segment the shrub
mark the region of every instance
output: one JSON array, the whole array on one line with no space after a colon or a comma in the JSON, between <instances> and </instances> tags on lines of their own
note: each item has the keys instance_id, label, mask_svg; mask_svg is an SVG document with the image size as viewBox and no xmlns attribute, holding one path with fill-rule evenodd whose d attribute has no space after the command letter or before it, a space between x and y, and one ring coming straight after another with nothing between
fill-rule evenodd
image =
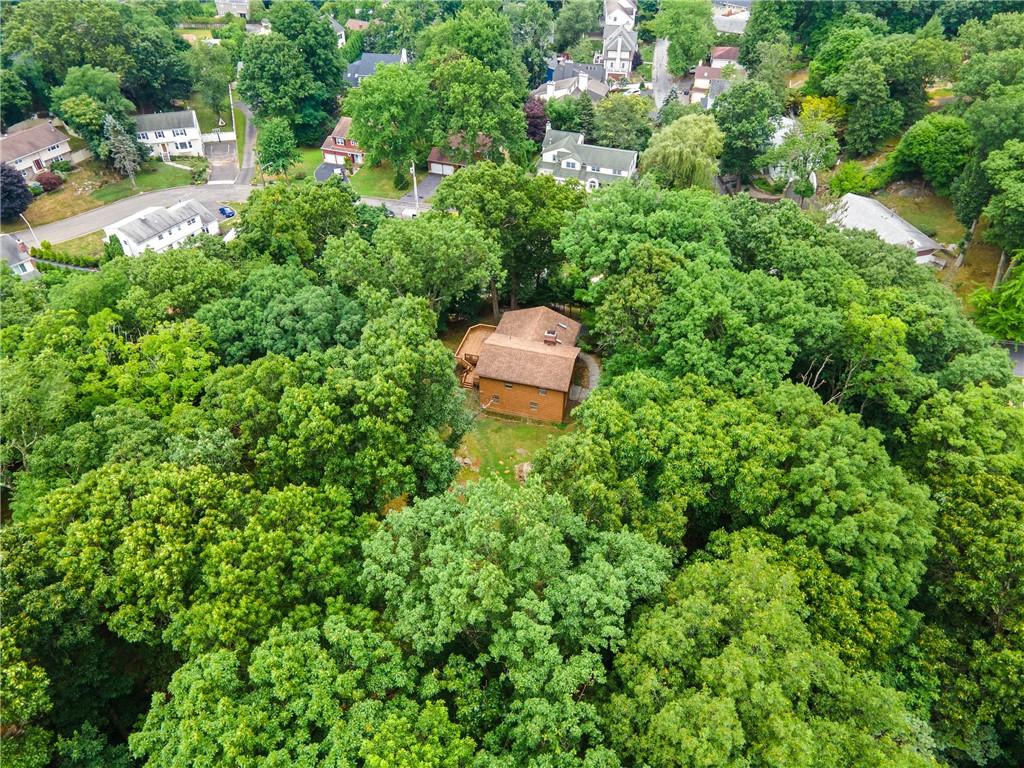
<instances>
[{"instance_id":1,"label":"shrub","mask_svg":"<svg viewBox=\"0 0 1024 768\"><path fill-rule=\"evenodd\" d=\"M55 173L45 171L37 175L36 180L41 186L45 192L50 192L56 190L63 184L63 180Z\"/></svg>"},{"instance_id":2,"label":"shrub","mask_svg":"<svg viewBox=\"0 0 1024 768\"><path fill-rule=\"evenodd\" d=\"M303 180L308 176L305 170L300 170L294 173L294 179L299 180Z\"/></svg>"},{"instance_id":3,"label":"shrub","mask_svg":"<svg viewBox=\"0 0 1024 768\"><path fill-rule=\"evenodd\" d=\"M861 164L851 161L841 163L829 180L829 186L832 193L838 196L851 192L866 195L885 187L892 179L894 171L891 163L885 162L872 169L865 169Z\"/></svg>"},{"instance_id":4,"label":"shrub","mask_svg":"<svg viewBox=\"0 0 1024 768\"><path fill-rule=\"evenodd\" d=\"M43 194L44 190L41 184L36 181L31 181L28 185L29 190L33 196L38 196Z\"/></svg>"},{"instance_id":5,"label":"shrub","mask_svg":"<svg viewBox=\"0 0 1024 768\"><path fill-rule=\"evenodd\" d=\"M62 174L70 173L72 169L71 163L66 160L56 160L51 163L50 170L55 173Z\"/></svg>"}]
</instances>

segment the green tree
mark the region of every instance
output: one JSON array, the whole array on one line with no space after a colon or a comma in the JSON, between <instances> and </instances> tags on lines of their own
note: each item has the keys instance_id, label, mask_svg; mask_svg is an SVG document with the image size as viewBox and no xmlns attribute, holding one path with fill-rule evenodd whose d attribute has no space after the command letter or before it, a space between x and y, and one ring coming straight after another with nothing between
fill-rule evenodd
<instances>
[{"instance_id":1,"label":"green tree","mask_svg":"<svg viewBox=\"0 0 1024 768\"><path fill-rule=\"evenodd\" d=\"M954 181L959 177L969 159L974 147L970 129L963 119L955 116L933 113L911 126L903 136L896 148L893 159L897 173L905 174L918 173L941 194L948 194Z\"/></svg>"},{"instance_id":2,"label":"green tree","mask_svg":"<svg viewBox=\"0 0 1024 768\"><path fill-rule=\"evenodd\" d=\"M813 94L821 95L831 91L830 79L842 72L857 56L858 52L866 42L873 39L876 35L871 29L864 26L838 26L832 31L818 50L808 67L807 90Z\"/></svg>"},{"instance_id":3,"label":"green tree","mask_svg":"<svg viewBox=\"0 0 1024 768\"><path fill-rule=\"evenodd\" d=\"M0 179L2 183L1 199L0 207L4 221L14 221L28 208L34 198L23 176L11 165L4 163L0 165Z\"/></svg>"},{"instance_id":4,"label":"green tree","mask_svg":"<svg viewBox=\"0 0 1024 768\"><path fill-rule=\"evenodd\" d=\"M0 74L0 89L5 94L0 106L0 123L6 131L8 126L25 119L30 113L32 105L32 96L21 79L14 71L5 68Z\"/></svg>"},{"instance_id":5,"label":"green tree","mask_svg":"<svg viewBox=\"0 0 1024 768\"><path fill-rule=\"evenodd\" d=\"M529 87L536 87L546 80L547 63L552 51L553 14L551 8L542 0L527 0L513 5L508 9L512 30L513 43L520 49L522 62L526 69Z\"/></svg>"},{"instance_id":6,"label":"green tree","mask_svg":"<svg viewBox=\"0 0 1024 768\"><path fill-rule=\"evenodd\" d=\"M763 41L758 43L755 54L758 61L758 65L753 77L767 84L772 90L777 101L785 103L791 74L795 68L795 63L791 44L784 35L774 41Z\"/></svg>"},{"instance_id":7,"label":"green tree","mask_svg":"<svg viewBox=\"0 0 1024 768\"><path fill-rule=\"evenodd\" d=\"M613 94L599 101L595 109L596 119L593 141L601 145L640 152L645 150L654 126L650 118L651 104L647 98L637 95Z\"/></svg>"},{"instance_id":8,"label":"green tree","mask_svg":"<svg viewBox=\"0 0 1024 768\"><path fill-rule=\"evenodd\" d=\"M984 211L990 225L985 236L1011 254L1024 247L1024 140L1014 139L1006 142L1001 149L991 152L982 165L987 179L993 190L993 194Z\"/></svg>"},{"instance_id":9,"label":"green tree","mask_svg":"<svg viewBox=\"0 0 1024 768\"><path fill-rule=\"evenodd\" d=\"M276 117L262 121L259 127L255 152L262 173L281 174L286 173L289 167L298 161L299 155L296 144L295 136L286 118Z\"/></svg>"},{"instance_id":10,"label":"green tree","mask_svg":"<svg viewBox=\"0 0 1024 768\"><path fill-rule=\"evenodd\" d=\"M441 314L457 299L468 292L479 291L495 279L500 279L501 261L494 242L467 220L442 213L431 213L409 220L389 219L378 225L369 243L354 231L342 238L329 241L323 259L328 275L340 284L352 289L365 285L393 293L398 296L408 295L425 297L433 310Z\"/></svg>"},{"instance_id":11,"label":"green tree","mask_svg":"<svg viewBox=\"0 0 1024 768\"><path fill-rule=\"evenodd\" d=\"M668 68L674 75L681 76L705 57L715 38L715 31L712 21L711 0L666 0L660 4L658 13L653 22L654 30L659 37L667 38L670 43L668 50Z\"/></svg>"},{"instance_id":12,"label":"green tree","mask_svg":"<svg viewBox=\"0 0 1024 768\"><path fill-rule=\"evenodd\" d=\"M620 754L652 766L702 764L724 766L779 760L789 765L810 764L826 752L838 764L857 762L924 768L934 764L931 739L926 724L913 717L903 696L880 682L878 677L843 662L829 643L820 641L811 631L796 569L758 548L723 538L716 543L724 552L716 559L703 558L685 566L667 591L666 603L644 611L615 663L619 684L605 713L607 727Z\"/></svg>"},{"instance_id":13,"label":"green tree","mask_svg":"<svg viewBox=\"0 0 1024 768\"><path fill-rule=\"evenodd\" d=\"M566 96L550 100L545 103L548 119L555 130L571 131L583 133L586 138L593 138L596 124L596 111L592 101L588 95L582 94L576 97Z\"/></svg>"},{"instance_id":14,"label":"green tree","mask_svg":"<svg viewBox=\"0 0 1024 768\"><path fill-rule=\"evenodd\" d=\"M624 638L626 614L631 606L657 593L667 576L667 552L630 532L596 532L563 499L532 484L520 489L497 481L481 481L460 492L423 500L389 515L366 544L363 580L371 594L382 600L396 635L418 653L429 653L440 669L438 677L457 710L475 709L474 729L466 735L485 737L484 750L499 751L520 765L540 766L556 757L562 765L580 765L603 754L592 683L605 677L600 654L616 651Z\"/></svg>"},{"instance_id":15,"label":"green tree","mask_svg":"<svg viewBox=\"0 0 1024 768\"><path fill-rule=\"evenodd\" d=\"M555 20L554 33L554 43L557 51L566 51L591 32L599 27L602 10L599 0L569 0L564 2Z\"/></svg>"},{"instance_id":16,"label":"green tree","mask_svg":"<svg viewBox=\"0 0 1024 768\"><path fill-rule=\"evenodd\" d=\"M429 123L433 107L428 81L419 68L405 66L390 65L379 67L374 75L363 80L360 85L346 96L346 110L352 117L352 136L366 153L368 162L379 163L386 160L396 169L405 169L412 161L423 162L429 149Z\"/></svg>"},{"instance_id":17,"label":"green tree","mask_svg":"<svg viewBox=\"0 0 1024 768\"><path fill-rule=\"evenodd\" d=\"M882 67L869 59L857 59L835 76L835 92L841 103L845 106L847 117L844 139L849 150L855 155L865 155L877 149L883 142L897 132L904 118L904 107L891 97Z\"/></svg>"},{"instance_id":18,"label":"green tree","mask_svg":"<svg viewBox=\"0 0 1024 768\"><path fill-rule=\"evenodd\" d=\"M718 128L713 116L708 114L685 114L655 133L641 158L641 167L644 172L652 174L662 183L669 187L680 188L695 186L711 189L718 170L717 159L722 152L724 136Z\"/></svg>"},{"instance_id":19,"label":"green tree","mask_svg":"<svg viewBox=\"0 0 1024 768\"><path fill-rule=\"evenodd\" d=\"M813 188L810 182L810 175L817 171L834 168L840 149L832 125L822 120L815 120L801 117L792 130L787 133L779 145L771 148L757 160L756 164L762 168L780 168L787 178L795 182L794 189L802 198L813 194Z\"/></svg>"},{"instance_id":20,"label":"green tree","mask_svg":"<svg viewBox=\"0 0 1024 768\"><path fill-rule=\"evenodd\" d=\"M766 150L775 131L774 119L781 114L782 104L776 100L770 87L764 83L756 80L749 80L736 84L716 100L714 107L715 120L725 136L721 162L723 171L748 179L756 169L756 158Z\"/></svg>"},{"instance_id":21,"label":"green tree","mask_svg":"<svg viewBox=\"0 0 1024 768\"><path fill-rule=\"evenodd\" d=\"M223 114L228 100L228 86L234 78L234 62L229 51L221 45L197 45L186 55L197 93L210 109L219 116Z\"/></svg>"},{"instance_id":22,"label":"green tree","mask_svg":"<svg viewBox=\"0 0 1024 768\"><path fill-rule=\"evenodd\" d=\"M471 222L499 246L502 268L506 276L511 308L517 308L521 293L537 290L545 274L556 272L560 262L553 251L552 244L562 226L571 214L583 206L584 192L567 185L559 185L549 177L528 175L520 168L511 164L496 165L488 161L473 165L446 179L433 198L434 209L456 211L460 216ZM497 279L492 284L492 309L497 318L498 307Z\"/></svg>"},{"instance_id":23,"label":"green tree","mask_svg":"<svg viewBox=\"0 0 1024 768\"><path fill-rule=\"evenodd\" d=\"M321 109L319 84L315 81L298 45L278 32L263 36L248 36L242 49L241 60L242 68L238 83L238 93L261 119L277 117L286 119L300 139L307 142L319 141L321 127L327 116Z\"/></svg>"},{"instance_id":24,"label":"green tree","mask_svg":"<svg viewBox=\"0 0 1024 768\"><path fill-rule=\"evenodd\" d=\"M792 32L796 22L796 15L799 4L782 0L763 3L759 8L755 3L751 8L750 17L743 35L740 46L740 60L745 66L756 69L760 62L757 56L758 44L764 41L776 41L782 33L787 36Z\"/></svg>"},{"instance_id":25,"label":"green tree","mask_svg":"<svg viewBox=\"0 0 1024 768\"><path fill-rule=\"evenodd\" d=\"M526 75L519 51L514 44L512 27L509 17L482 4L461 9L451 20L430 26L422 33L418 42L419 57L427 62L440 62L452 54L465 56L475 59L493 72L502 72L509 76L517 93L525 91Z\"/></svg>"},{"instance_id":26,"label":"green tree","mask_svg":"<svg viewBox=\"0 0 1024 768\"><path fill-rule=\"evenodd\" d=\"M62 85L53 89L51 93L52 104L59 105L68 99L75 97L87 96L97 102L105 112L122 118L134 111L134 105L121 95L121 83L119 75L107 69L85 65L69 69Z\"/></svg>"},{"instance_id":27,"label":"green tree","mask_svg":"<svg viewBox=\"0 0 1024 768\"><path fill-rule=\"evenodd\" d=\"M461 737L459 727L450 722L446 708L442 702L429 702L413 718L405 714L390 714L370 738L364 739L359 753L368 768L461 768L470 764L476 747L472 739Z\"/></svg>"},{"instance_id":28,"label":"green tree","mask_svg":"<svg viewBox=\"0 0 1024 768\"><path fill-rule=\"evenodd\" d=\"M971 302L976 310L975 318L980 328L1000 339L1024 342L1024 276L1024 271L1017 263L1011 270L1005 279L993 291L981 286L971 296Z\"/></svg>"},{"instance_id":29,"label":"green tree","mask_svg":"<svg viewBox=\"0 0 1024 768\"><path fill-rule=\"evenodd\" d=\"M104 119L105 153L112 167L120 174L129 178L133 189L136 187L135 178L136 173L141 169L143 156L138 143L109 112Z\"/></svg>"}]
</instances>

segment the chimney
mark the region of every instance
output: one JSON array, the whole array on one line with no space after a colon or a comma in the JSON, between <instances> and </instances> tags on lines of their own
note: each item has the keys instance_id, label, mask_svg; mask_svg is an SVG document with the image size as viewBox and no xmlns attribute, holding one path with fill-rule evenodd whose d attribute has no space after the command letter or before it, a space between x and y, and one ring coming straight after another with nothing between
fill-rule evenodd
<instances>
[{"instance_id":1,"label":"chimney","mask_svg":"<svg viewBox=\"0 0 1024 768\"><path fill-rule=\"evenodd\" d=\"M557 337L557 333L554 329L550 329L545 331L543 340L546 345L554 345L558 343Z\"/></svg>"},{"instance_id":2,"label":"chimney","mask_svg":"<svg viewBox=\"0 0 1024 768\"><path fill-rule=\"evenodd\" d=\"M577 80L579 88L582 93L587 93L589 85L589 74L586 72L579 72Z\"/></svg>"}]
</instances>

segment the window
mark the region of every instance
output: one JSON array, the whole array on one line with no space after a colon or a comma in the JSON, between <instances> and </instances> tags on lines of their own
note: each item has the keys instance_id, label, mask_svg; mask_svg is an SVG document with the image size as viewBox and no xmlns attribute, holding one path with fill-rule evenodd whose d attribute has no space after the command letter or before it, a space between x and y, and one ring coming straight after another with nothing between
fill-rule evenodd
<instances>
[{"instance_id":1,"label":"window","mask_svg":"<svg viewBox=\"0 0 1024 768\"><path fill-rule=\"evenodd\" d=\"M20 263L15 266L15 271L20 274L26 274L29 270L28 266L24 263Z\"/></svg>"},{"instance_id":2,"label":"window","mask_svg":"<svg viewBox=\"0 0 1024 768\"><path fill-rule=\"evenodd\" d=\"M48 147L46 151L53 151L58 150L60 145L59 144L55 144Z\"/></svg>"},{"instance_id":3,"label":"window","mask_svg":"<svg viewBox=\"0 0 1024 768\"><path fill-rule=\"evenodd\" d=\"M139 139L144 140L148 139L148 133L144 132L139 132L137 135Z\"/></svg>"},{"instance_id":4,"label":"window","mask_svg":"<svg viewBox=\"0 0 1024 768\"><path fill-rule=\"evenodd\" d=\"M578 168L578 164L572 160L566 160L563 164L565 168L570 169L574 169Z\"/></svg>"},{"instance_id":5,"label":"window","mask_svg":"<svg viewBox=\"0 0 1024 768\"><path fill-rule=\"evenodd\" d=\"M186 135L186 130L184 129L173 129L172 131L172 135L175 136L182 136Z\"/></svg>"},{"instance_id":6,"label":"window","mask_svg":"<svg viewBox=\"0 0 1024 768\"><path fill-rule=\"evenodd\" d=\"M164 138L164 132L162 131L155 131L154 133L154 137L158 139L163 138Z\"/></svg>"},{"instance_id":7,"label":"window","mask_svg":"<svg viewBox=\"0 0 1024 768\"><path fill-rule=\"evenodd\" d=\"M531 411L537 411L539 408L539 404L535 402L529 402L529 407Z\"/></svg>"},{"instance_id":8,"label":"window","mask_svg":"<svg viewBox=\"0 0 1024 768\"><path fill-rule=\"evenodd\" d=\"M189 149L193 146L191 142L176 142L176 148L182 150Z\"/></svg>"},{"instance_id":9,"label":"window","mask_svg":"<svg viewBox=\"0 0 1024 768\"><path fill-rule=\"evenodd\" d=\"M344 139L340 137L336 137L335 140L336 145L340 146L344 146Z\"/></svg>"},{"instance_id":10,"label":"window","mask_svg":"<svg viewBox=\"0 0 1024 768\"><path fill-rule=\"evenodd\" d=\"M194 225L196 221L196 217L191 217L193 218L188 219L186 223L189 225Z\"/></svg>"},{"instance_id":11,"label":"window","mask_svg":"<svg viewBox=\"0 0 1024 768\"><path fill-rule=\"evenodd\" d=\"M158 240L162 240L164 239L164 235L163 233L159 233L157 238Z\"/></svg>"},{"instance_id":12,"label":"window","mask_svg":"<svg viewBox=\"0 0 1024 768\"><path fill-rule=\"evenodd\" d=\"M545 388L538 388L538 392L540 396L545 396L548 394L548 390Z\"/></svg>"},{"instance_id":13,"label":"window","mask_svg":"<svg viewBox=\"0 0 1024 768\"><path fill-rule=\"evenodd\" d=\"M512 389L512 383L508 382L504 382L504 385L505 389Z\"/></svg>"}]
</instances>

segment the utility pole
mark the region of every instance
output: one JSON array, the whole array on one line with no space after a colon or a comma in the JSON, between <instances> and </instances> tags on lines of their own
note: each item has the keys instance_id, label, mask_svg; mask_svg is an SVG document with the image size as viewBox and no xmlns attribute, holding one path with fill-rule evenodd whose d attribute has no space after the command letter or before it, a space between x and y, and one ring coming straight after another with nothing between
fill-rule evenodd
<instances>
[{"instance_id":1,"label":"utility pole","mask_svg":"<svg viewBox=\"0 0 1024 768\"><path fill-rule=\"evenodd\" d=\"M25 223L33 237L36 241L37 247L41 247L41 244L38 238L31 225L25 217L23 213L19 214L19 215Z\"/></svg>"},{"instance_id":2,"label":"utility pole","mask_svg":"<svg viewBox=\"0 0 1024 768\"><path fill-rule=\"evenodd\" d=\"M415 165L414 160L410 166L410 170L412 178L412 182L414 191L414 197L416 214L418 217L420 210L418 188Z\"/></svg>"}]
</instances>

